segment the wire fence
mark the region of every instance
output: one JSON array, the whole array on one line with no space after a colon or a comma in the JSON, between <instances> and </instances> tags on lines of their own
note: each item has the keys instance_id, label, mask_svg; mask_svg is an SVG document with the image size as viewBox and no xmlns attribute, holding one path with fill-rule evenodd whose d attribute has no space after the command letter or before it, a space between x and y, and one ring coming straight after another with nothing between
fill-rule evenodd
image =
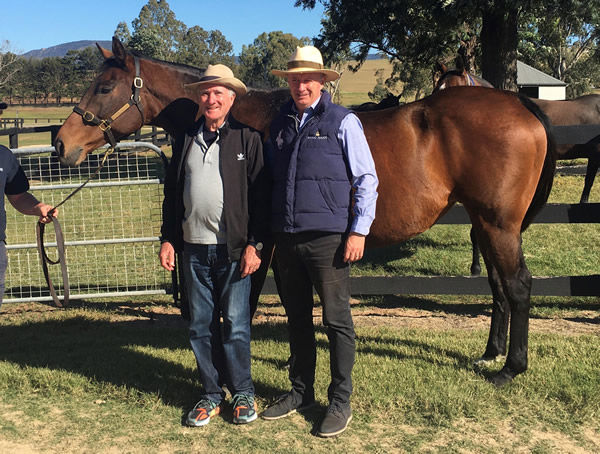
<instances>
[{"instance_id":1,"label":"wire fence","mask_svg":"<svg viewBox=\"0 0 600 454\"><path fill-rule=\"evenodd\" d=\"M166 160L158 148L150 144L122 143L119 151L110 155L99 174L59 209L59 217L65 240L71 298L88 298L121 295L162 294L170 292L171 276L158 265L159 234L161 222L162 184ZM6 278L5 303L25 301L51 301L39 262L35 234L35 219L19 214L7 203L7 246L9 261ZM88 157L81 166L75 168L63 167L50 154L51 146L33 150L14 150L31 184L30 192L47 204L56 205L95 172L104 153L100 150ZM56 240L52 229L46 230L45 241L50 258L56 257ZM51 267L50 273L60 298L63 290L59 266Z\"/></svg>"}]
</instances>

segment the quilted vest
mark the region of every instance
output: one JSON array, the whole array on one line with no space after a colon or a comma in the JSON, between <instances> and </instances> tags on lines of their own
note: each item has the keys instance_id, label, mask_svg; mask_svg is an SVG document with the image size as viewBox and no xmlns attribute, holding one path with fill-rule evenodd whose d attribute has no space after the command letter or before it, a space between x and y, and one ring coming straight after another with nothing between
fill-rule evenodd
<instances>
[{"instance_id":1,"label":"quilted vest","mask_svg":"<svg viewBox=\"0 0 600 454\"><path fill-rule=\"evenodd\" d=\"M338 136L341 120L351 112L343 107L332 103L328 93L323 92L313 115L298 132L299 122L292 110L293 100L282 107L280 114L273 122L270 129L270 136L272 147L271 165L273 177L272 208L272 232L298 233L306 231L345 232L349 229L351 201L351 175L347 159Z\"/></svg>"}]
</instances>

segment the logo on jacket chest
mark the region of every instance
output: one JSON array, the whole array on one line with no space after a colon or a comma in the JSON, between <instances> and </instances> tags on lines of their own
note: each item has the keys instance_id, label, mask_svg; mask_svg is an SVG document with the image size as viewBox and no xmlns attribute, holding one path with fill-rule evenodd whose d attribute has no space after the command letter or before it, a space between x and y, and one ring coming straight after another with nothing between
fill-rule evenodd
<instances>
[{"instance_id":1,"label":"logo on jacket chest","mask_svg":"<svg viewBox=\"0 0 600 454\"><path fill-rule=\"evenodd\" d=\"M318 129L313 135L310 135L310 133L307 137L307 140L327 140L329 136L325 135L321 135L321 134Z\"/></svg>"}]
</instances>

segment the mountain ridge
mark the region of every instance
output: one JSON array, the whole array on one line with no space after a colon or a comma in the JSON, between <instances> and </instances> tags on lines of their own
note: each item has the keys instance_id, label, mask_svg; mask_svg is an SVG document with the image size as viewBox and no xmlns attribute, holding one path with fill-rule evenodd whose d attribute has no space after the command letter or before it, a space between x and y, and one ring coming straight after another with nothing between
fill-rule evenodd
<instances>
[{"instance_id":1,"label":"mountain ridge","mask_svg":"<svg viewBox=\"0 0 600 454\"><path fill-rule=\"evenodd\" d=\"M98 42L102 47L110 49L112 46L112 41L108 40L80 40L60 44L46 48L32 50L20 55L27 58L40 59L48 57L63 57L71 50L81 50L91 46L95 46Z\"/></svg>"}]
</instances>

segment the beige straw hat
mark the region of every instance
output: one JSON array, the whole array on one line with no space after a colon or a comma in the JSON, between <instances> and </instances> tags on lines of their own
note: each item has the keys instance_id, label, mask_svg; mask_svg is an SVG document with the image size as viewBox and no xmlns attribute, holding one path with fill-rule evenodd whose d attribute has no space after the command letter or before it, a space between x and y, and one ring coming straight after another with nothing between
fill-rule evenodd
<instances>
[{"instance_id":1,"label":"beige straw hat","mask_svg":"<svg viewBox=\"0 0 600 454\"><path fill-rule=\"evenodd\" d=\"M322 56L319 50L313 46L306 46L302 47L297 47L294 53L287 62L288 70L272 70L271 73L280 77L287 77L288 74L301 73L319 73L324 75L326 82L337 80L340 76L336 71L324 68Z\"/></svg>"},{"instance_id":2,"label":"beige straw hat","mask_svg":"<svg viewBox=\"0 0 600 454\"><path fill-rule=\"evenodd\" d=\"M235 77L231 69L225 65L221 64L214 65L209 65L200 81L184 85L187 87L196 87L200 88L209 85L220 85L225 86L235 91L236 94L240 96L246 94L247 89L244 83Z\"/></svg>"}]
</instances>

